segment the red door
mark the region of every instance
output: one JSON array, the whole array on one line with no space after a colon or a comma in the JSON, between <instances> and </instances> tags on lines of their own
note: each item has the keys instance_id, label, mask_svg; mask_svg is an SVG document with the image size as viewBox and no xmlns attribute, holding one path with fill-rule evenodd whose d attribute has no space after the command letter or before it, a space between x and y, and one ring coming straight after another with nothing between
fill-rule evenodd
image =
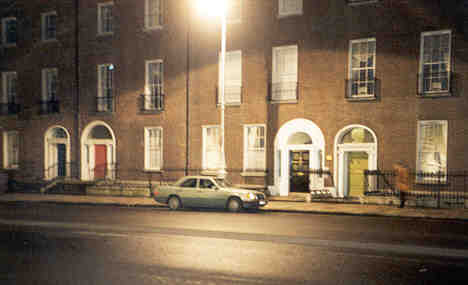
<instances>
[{"instance_id":1,"label":"red door","mask_svg":"<svg viewBox=\"0 0 468 285\"><path fill-rule=\"evenodd\" d=\"M94 178L96 179L101 178L105 178L106 174L107 162L107 152L106 145L95 145L95 159Z\"/></svg>"}]
</instances>

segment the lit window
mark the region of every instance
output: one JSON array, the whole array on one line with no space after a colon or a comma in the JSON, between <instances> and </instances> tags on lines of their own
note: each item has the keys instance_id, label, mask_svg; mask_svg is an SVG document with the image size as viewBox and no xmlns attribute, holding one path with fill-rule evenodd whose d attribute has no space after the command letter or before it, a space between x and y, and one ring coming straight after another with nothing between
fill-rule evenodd
<instances>
[{"instance_id":1,"label":"lit window","mask_svg":"<svg viewBox=\"0 0 468 285\"><path fill-rule=\"evenodd\" d=\"M148 29L160 28L163 24L163 0L146 0L145 5L145 27Z\"/></svg>"},{"instance_id":2,"label":"lit window","mask_svg":"<svg viewBox=\"0 0 468 285\"><path fill-rule=\"evenodd\" d=\"M303 0L279 0L279 17L281 17L293 15L301 15L303 12Z\"/></svg>"},{"instance_id":3,"label":"lit window","mask_svg":"<svg viewBox=\"0 0 468 285\"><path fill-rule=\"evenodd\" d=\"M224 93L224 104L241 104L242 82L242 53L243 52L239 51L226 52L225 63L225 67L224 86L225 84ZM221 103L221 99L218 95L218 103ZM219 74L219 78L221 78L221 74Z\"/></svg>"},{"instance_id":4,"label":"lit window","mask_svg":"<svg viewBox=\"0 0 468 285\"><path fill-rule=\"evenodd\" d=\"M42 97L44 101L52 101L56 99L57 92L58 74L57 68L52 68L48 69L43 69L42 72L42 78L43 88Z\"/></svg>"},{"instance_id":5,"label":"lit window","mask_svg":"<svg viewBox=\"0 0 468 285\"><path fill-rule=\"evenodd\" d=\"M4 45L8 47L9 46L15 46L17 41L17 22L16 18L12 17L8 17L10 18L6 18L2 19L2 40Z\"/></svg>"},{"instance_id":6,"label":"lit window","mask_svg":"<svg viewBox=\"0 0 468 285\"><path fill-rule=\"evenodd\" d=\"M99 3L98 6L98 34L102 35L107 34L112 34L113 32L113 10L114 4L113 2L109 2L107 3Z\"/></svg>"},{"instance_id":7,"label":"lit window","mask_svg":"<svg viewBox=\"0 0 468 285\"><path fill-rule=\"evenodd\" d=\"M97 112L107 112L112 111L113 95L113 80L114 64L103 64L98 66L98 85L97 108Z\"/></svg>"},{"instance_id":8,"label":"lit window","mask_svg":"<svg viewBox=\"0 0 468 285\"><path fill-rule=\"evenodd\" d=\"M162 127L149 127L145 129L145 170L161 170L162 166L163 157L162 146Z\"/></svg>"},{"instance_id":9,"label":"lit window","mask_svg":"<svg viewBox=\"0 0 468 285\"><path fill-rule=\"evenodd\" d=\"M431 93L448 93L450 90L450 85L451 67L450 63L451 51L451 31L439 31L435 32L421 33L421 47L419 77L419 93L425 95L431 95Z\"/></svg>"},{"instance_id":10,"label":"lit window","mask_svg":"<svg viewBox=\"0 0 468 285\"><path fill-rule=\"evenodd\" d=\"M290 46L274 47L273 50L273 67L271 95L272 101L296 101L297 99L298 75L297 77L298 69L298 49L297 45Z\"/></svg>"},{"instance_id":11,"label":"lit window","mask_svg":"<svg viewBox=\"0 0 468 285\"><path fill-rule=\"evenodd\" d=\"M3 72L2 75L2 88L3 90L2 103L7 104L14 104L16 103L17 91L17 76L16 72Z\"/></svg>"},{"instance_id":12,"label":"lit window","mask_svg":"<svg viewBox=\"0 0 468 285\"><path fill-rule=\"evenodd\" d=\"M57 35L57 15L55 11L51 12L42 14L42 40L45 41L51 40L55 40Z\"/></svg>"},{"instance_id":13,"label":"lit window","mask_svg":"<svg viewBox=\"0 0 468 285\"><path fill-rule=\"evenodd\" d=\"M163 60L155 60L151 61L146 61L146 80L145 84L144 105L144 110L159 110L163 109L163 102L164 96L163 81L164 76L163 67Z\"/></svg>"},{"instance_id":14,"label":"lit window","mask_svg":"<svg viewBox=\"0 0 468 285\"><path fill-rule=\"evenodd\" d=\"M375 68L376 46L376 42L374 38L366 39L354 40L350 42L349 61L349 74L348 91L349 97L375 97Z\"/></svg>"},{"instance_id":15,"label":"lit window","mask_svg":"<svg viewBox=\"0 0 468 285\"><path fill-rule=\"evenodd\" d=\"M446 173L447 167L447 130L448 122L443 120L441 121L418 121L417 160L417 172L425 174ZM417 180L421 182L435 179L431 176L418 176Z\"/></svg>"},{"instance_id":16,"label":"lit window","mask_svg":"<svg viewBox=\"0 0 468 285\"><path fill-rule=\"evenodd\" d=\"M18 168L19 160L19 136L17 131L10 131L8 132L4 132L3 140L4 150L4 168L8 169L17 168Z\"/></svg>"},{"instance_id":17,"label":"lit window","mask_svg":"<svg viewBox=\"0 0 468 285\"><path fill-rule=\"evenodd\" d=\"M266 167L265 158L265 143L266 139L265 132L265 125L245 125L244 128L244 172L252 172L265 171Z\"/></svg>"},{"instance_id":18,"label":"lit window","mask_svg":"<svg viewBox=\"0 0 468 285\"><path fill-rule=\"evenodd\" d=\"M208 170L215 170L220 168L221 158L220 134L220 130L219 126L204 126L203 129L203 169Z\"/></svg>"}]
</instances>

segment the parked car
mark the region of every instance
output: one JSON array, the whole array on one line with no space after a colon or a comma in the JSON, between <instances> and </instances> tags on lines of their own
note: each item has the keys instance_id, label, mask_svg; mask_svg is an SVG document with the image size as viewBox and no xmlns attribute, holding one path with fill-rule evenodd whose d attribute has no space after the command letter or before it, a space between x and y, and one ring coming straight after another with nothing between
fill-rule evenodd
<instances>
[{"instance_id":1,"label":"parked car","mask_svg":"<svg viewBox=\"0 0 468 285\"><path fill-rule=\"evenodd\" d=\"M232 212L237 212L244 208L250 208L257 209L268 204L265 194L259 191L235 188L224 179L206 176L187 176L178 180L174 185L158 186L153 190L153 197L156 202L167 204L172 211L184 207L213 208L224 208Z\"/></svg>"}]
</instances>

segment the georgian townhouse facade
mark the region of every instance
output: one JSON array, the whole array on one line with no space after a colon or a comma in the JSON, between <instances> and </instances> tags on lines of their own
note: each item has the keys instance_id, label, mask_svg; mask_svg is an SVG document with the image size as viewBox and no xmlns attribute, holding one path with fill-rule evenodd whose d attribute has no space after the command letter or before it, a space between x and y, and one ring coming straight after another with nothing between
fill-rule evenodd
<instances>
[{"instance_id":1,"label":"georgian townhouse facade","mask_svg":"<svg viewBox=\"0 0 468 285\"><path fill-rule=\"evenodd\" d=\"M390 0L368 1L238 0L229 2L227 18L227 44L225 82L225 149L228 178L235 183L267 187L272 195L287 195L291 192L305 192L326 187L324 177L304 175L294 170L328 170L332 173L330 193L335 197L358 196L363 193L363 170L389 169L398 162L423 173L467 169L468 105L466 94L468 64L465 60L468 46L463 27L451 11L463 11L463 1L456 1L446 6L436 1L412 1ZM149 174L167 180L174 180L188 173L216 174L220 164L220 114L219 81L220 21L198 10L195 1L148 0L83 1L16 1L17 8L2 8L2 114L1 119L3 167L33 174L47 180L60 176L75 176L84 182L102 179L145 180Z\"/></svg>"}]
</instances>

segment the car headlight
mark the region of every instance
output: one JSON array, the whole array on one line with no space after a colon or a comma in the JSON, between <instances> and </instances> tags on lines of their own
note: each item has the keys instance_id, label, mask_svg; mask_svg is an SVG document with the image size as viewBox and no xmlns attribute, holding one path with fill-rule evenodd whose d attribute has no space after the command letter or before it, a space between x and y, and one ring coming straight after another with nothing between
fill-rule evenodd
<instances>
[{"instance_id":1,"label":"car headlight","mask_svg":"<svg viewBox=\"0 0 468 285\"><path fill-rule=\"evenodd\" d=\"M251 193L247 193L246 198L249 200L255 200L257 198L255 194Z\"/></svg>"}]
</instances>

